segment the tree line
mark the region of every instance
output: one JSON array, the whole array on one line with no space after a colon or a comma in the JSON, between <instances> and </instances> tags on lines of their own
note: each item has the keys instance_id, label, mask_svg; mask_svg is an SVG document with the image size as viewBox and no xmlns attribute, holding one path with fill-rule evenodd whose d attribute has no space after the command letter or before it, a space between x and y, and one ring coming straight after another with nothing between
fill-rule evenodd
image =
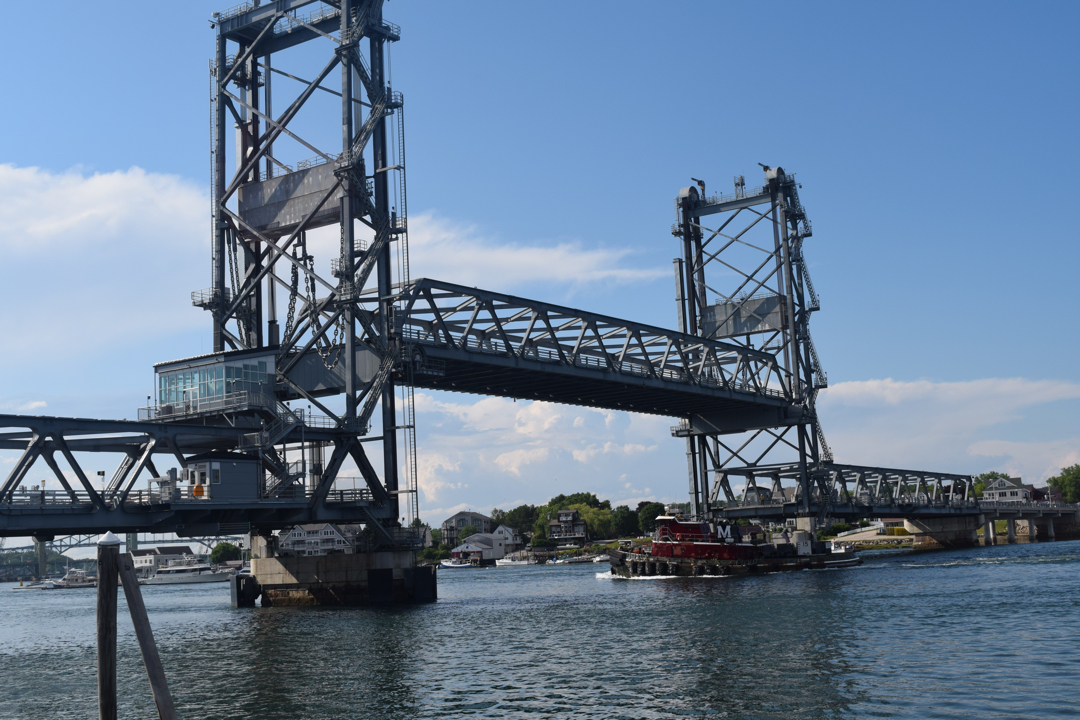
<instances>
[{"instance_id":1,"label":"tree line","mask_svg":"<svg viewBox=\"0 0 1080 720\"><path fill-rule=\"evenodd\" d=\"M530 537L533 545L544 544L547 540L551 520L562 510L576 510L580 518L585 520L589 539L606 539L624 537L634 537L653 532L656 526L656 517L665 512L665 505L657 502L641 502L633 510L627 505L612 507L609 500L600 500L594 493L581 492L568 495L561 494L552 498L545 505L524 504L507 511L497 508L492 511L491 517L495 522L512 528L524 536Z\"/></svg>"}]
</instances>

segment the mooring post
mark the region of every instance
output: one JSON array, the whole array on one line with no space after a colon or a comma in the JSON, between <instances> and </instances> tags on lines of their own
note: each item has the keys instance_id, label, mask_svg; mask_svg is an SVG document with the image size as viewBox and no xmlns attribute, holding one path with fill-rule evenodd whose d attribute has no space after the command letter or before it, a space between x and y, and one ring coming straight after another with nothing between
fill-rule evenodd
<instances>
[{"instance_id":1,"label":"mooring post","mask_svg":"<svg viewBox=\"0 0 1080 720\"><path fill-rule=\"evenodd\" d=\"M98 544L97 581L97 649L98 686L99 720L117 720L116 675L117 611L118 561L120 540L110 531L100 537Z\"/></svg>"},{"instance_id":2,"label":"mooring post","mask_svg":"<svg viewBox=\"0 0 1080 720\"><path fill-rule=\"evenodd\" d=\"M176 720L176 714L150 624L138 581L133 568L133 562L131 553L125 553L119 557L119 572L140 650L154 697L160 720Z\"/></svg>"}]
</instances>

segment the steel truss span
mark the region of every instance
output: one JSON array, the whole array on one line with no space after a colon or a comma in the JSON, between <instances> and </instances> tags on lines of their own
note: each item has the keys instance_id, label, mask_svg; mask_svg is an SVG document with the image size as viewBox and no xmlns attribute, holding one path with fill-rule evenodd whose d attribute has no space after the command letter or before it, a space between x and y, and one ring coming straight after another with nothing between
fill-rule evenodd
<instances>
[{"instance_id":1,"label":"steel truss span","mask_svg":"<svg viewBox=\"0 0 1080 720\"><path fill-rule=\"evenodd\" d=\"M677 417L721 412L742 429L764 421L771 425L796 423L801 417L775 356L764 352L575 309L422 278L404 289L396 322L404 361L411 366L411 383L416 387L538 400Z\"/></svg>"}]
</instances>

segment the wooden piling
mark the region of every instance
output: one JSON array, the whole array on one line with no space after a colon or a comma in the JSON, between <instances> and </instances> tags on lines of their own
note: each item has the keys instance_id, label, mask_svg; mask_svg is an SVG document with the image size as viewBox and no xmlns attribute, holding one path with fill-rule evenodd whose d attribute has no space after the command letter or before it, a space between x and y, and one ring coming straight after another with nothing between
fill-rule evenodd
<instances>
[{"instance_id":1,"label":"wooden piling","mask_svg":"<svg viewBox=\"0 0 1080 720\"><path fill-rule=\"evenodd\" d=\"M117 720L116 673L117 609L118 560L120 540L110 532L102 536L98 544L97 573L97 656L99 720Z\"/></svg>"},{"instance_id":2,"label":"wooden piling","mask_svg":"<svg viewBox=\"0 0 1080 720\"><path fill-rule=\"evenodd\" d=\"M133 568L132 554L124 553L119 558L119 573L141 653L152 690L160 720L176 720L176 714L150 624L138 581Z\"/></svg>"}]
</instances>

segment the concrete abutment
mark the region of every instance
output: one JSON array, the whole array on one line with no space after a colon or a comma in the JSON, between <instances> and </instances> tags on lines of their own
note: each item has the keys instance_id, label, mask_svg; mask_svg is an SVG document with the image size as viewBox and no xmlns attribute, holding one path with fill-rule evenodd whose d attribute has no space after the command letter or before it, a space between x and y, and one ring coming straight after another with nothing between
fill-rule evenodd
<instances>
[{"instance_id":1,"label":"concrete abutment","mask_svg":"<svg viewBox=\"0 0 1080 720\"><path fill-rule=\"evenodd\" d=\"M437 599L437 585L434 567L417 566L414 550L383 550L365 553L306 556L275 556L265 538L254 536L252 542L251 575L248 579L238 576L233 582L233 605L239 607L252 607L259 596L263 606L317 606L330 605L349 606L379 604L406 604L432 602Z\"/></svg>"},{"instance_id":2,"label":"concrete abutment","mask_svg":"<svg viewBox=\"0 0 1080 720\"><path fill-rule=\"evenodd\" d=\"M974 546L978 544L977 528L979 523L976 517L959 517L957 518L909 519L904 521L905 528L912 537L912 547L917 550L946 549Z\"/></svg>"}]
</instances>

